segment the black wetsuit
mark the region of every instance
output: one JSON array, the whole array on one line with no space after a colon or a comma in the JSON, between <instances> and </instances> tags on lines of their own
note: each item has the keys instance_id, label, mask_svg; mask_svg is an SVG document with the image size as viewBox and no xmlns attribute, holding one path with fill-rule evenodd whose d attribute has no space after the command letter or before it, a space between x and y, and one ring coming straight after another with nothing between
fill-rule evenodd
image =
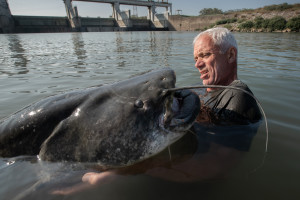
<instances>
[{"instance_id":1,"label":"black wetsuit","mask_svg":"<svg viewBox=\"0 0 300 200\"><path fill-rule=\"evenodd\" d=\"M210 92L206 92L206 89L194 89L193 91L197 93L200 98L201 104L200 113L199 113L196 121L190 131L196 134L186 134L182 140L179 141L190 140L187 142L182 142L190 145L190 147L196 147L196 152L201 153L208 151L211 143L219 144L225 146L234 148L241 151L248 151L250 148L252 140L258 129L262 115L255 99L248 94L240 90L232 89L217 89ZM187 95L186 91L180 93L186 103L179 103L185 107L194 107L193 95ZM229 86L243 89L252 94L252 93L246 84L239 80L234 80ZM197 143L190 142L196 139L191 137L196 137ZM189 110L189 108L180 108L183 110Z\"/></svg>"},{"instance_id":2,"label":"black wetsuit","mask_svg":"<svg viewBox=\"0 0 300 200\"><path fill-rule=\"evenodd\" d=\"M235 124L246 124L256 122L260 120L262 116L258 106L255 99L248 94L240 90L230 89L219 89L209 92L204 93L206 94L199 94L201 102L202 107L198 119L199 122L207 122L217 124L222 124L226 125ZM235 80L228 86L237 87L252 93L246 84L239 80Z\"/></svg>"}]
</instances>

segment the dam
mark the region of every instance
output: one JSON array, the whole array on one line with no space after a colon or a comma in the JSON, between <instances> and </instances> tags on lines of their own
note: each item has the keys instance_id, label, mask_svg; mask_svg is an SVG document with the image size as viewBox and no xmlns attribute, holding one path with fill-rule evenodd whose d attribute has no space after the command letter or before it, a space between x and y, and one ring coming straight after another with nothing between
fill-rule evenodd
<instances>
[{"instance_id":1,"label":"dam","mask_svg":"<svg viewBox=\"0 0 300 200\"><path fill-rule=\"evenodd\" d=\"M90 32L113 31L139 31L162 30L169 30L169 25L168 21L169 17L172 13L172 4L165 0L120 0L62 0L66 9L66 17L44 16L24 16L12 15L7 0L0 0L0 33L23 33L46 32ZM80 17L80 8L78 8L71 3L76 1L112 4L112 18L100 18ZM124 11L120 10L120 5L144 6L148 8L147 18L135 18L131 16L130 10ZM167 10L161 14L155 12L157 7L162 7Z\"/></svg>"}]
</instances>

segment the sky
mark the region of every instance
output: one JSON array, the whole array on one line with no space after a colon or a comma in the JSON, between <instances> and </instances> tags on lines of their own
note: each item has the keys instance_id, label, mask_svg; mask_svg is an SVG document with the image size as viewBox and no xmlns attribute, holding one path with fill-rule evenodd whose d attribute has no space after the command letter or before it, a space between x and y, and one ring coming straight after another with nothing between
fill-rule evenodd
<instances>
[{"instance_id":1,"label":"sky","mask_svg":"<svg viewBox=\"0 0 300 200\"><path fill-rule=\"evenodd\" d=\"M217 8L223 11L238 9L248 8L252 9L262 7L267 5L287 3L290 4L300 3L300 0L168 0L169 3L172 3L172 8L173 14L177 13L177 10L181 10L180 14L185 15L195 16L199 15L199 11L205 8ZM21 15L44 16L66 16L66 13L64 5L63 0L7 0L9 4L12 15ZM112 12L112 8L110 4L101 3L81 2L76 2L76 1L72 4L77 6L80 17L103 17L103 18L111 16ZM147 16L147 7L136 7L137 15L140 16ZM135 13L133 10L133 6L129 6L121 5L121 10L131 10L131 13ZM157 13L161 13L165 12L165 8L157 8L156 11Z\"/></svg>"}]
</instances>

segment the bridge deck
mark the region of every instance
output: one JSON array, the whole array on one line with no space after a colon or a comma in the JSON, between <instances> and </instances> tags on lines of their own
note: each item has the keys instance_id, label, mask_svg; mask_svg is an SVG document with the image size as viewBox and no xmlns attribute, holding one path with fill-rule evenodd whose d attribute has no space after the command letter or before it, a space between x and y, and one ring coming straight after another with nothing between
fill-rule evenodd
<instances>
[{"instance_id":1,"label":"bridge deck","mask_svg":"<svg viewBox=\"0 0 300 200\"><path fill-rule=\"evenodd\" d=\"M132 0L71 0L74 1L90 2L103 3L117 3L125 5L145 6L148 7L154 6L159 7L169 7L173 4L165 2L151 1Z\"/></svg>"}]
</instances>

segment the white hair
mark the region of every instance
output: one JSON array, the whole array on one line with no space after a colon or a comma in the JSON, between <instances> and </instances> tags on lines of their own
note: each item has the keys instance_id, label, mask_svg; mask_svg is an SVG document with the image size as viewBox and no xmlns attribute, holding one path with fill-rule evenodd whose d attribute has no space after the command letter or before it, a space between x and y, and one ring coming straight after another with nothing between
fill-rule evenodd
<instances>
[{"instance_id":1,"label":"white hair","mask_svg":"<svg viewBox=\"0 0 300 200\"><path fill-rule=\"evenodd\" d=\"M233 35L228 29L220 27L215 27L217 28L212 28L207 30L200 33L194 38L193 45L195 45L196 41L201 37L199 36L208 35L212 38L212 39L215 45L217 45L220 49L221 53L225 54L227 50L231 47L237 48L235 49L237 50L238 48L237 43Z\"/></svg>"}]
</instances>

